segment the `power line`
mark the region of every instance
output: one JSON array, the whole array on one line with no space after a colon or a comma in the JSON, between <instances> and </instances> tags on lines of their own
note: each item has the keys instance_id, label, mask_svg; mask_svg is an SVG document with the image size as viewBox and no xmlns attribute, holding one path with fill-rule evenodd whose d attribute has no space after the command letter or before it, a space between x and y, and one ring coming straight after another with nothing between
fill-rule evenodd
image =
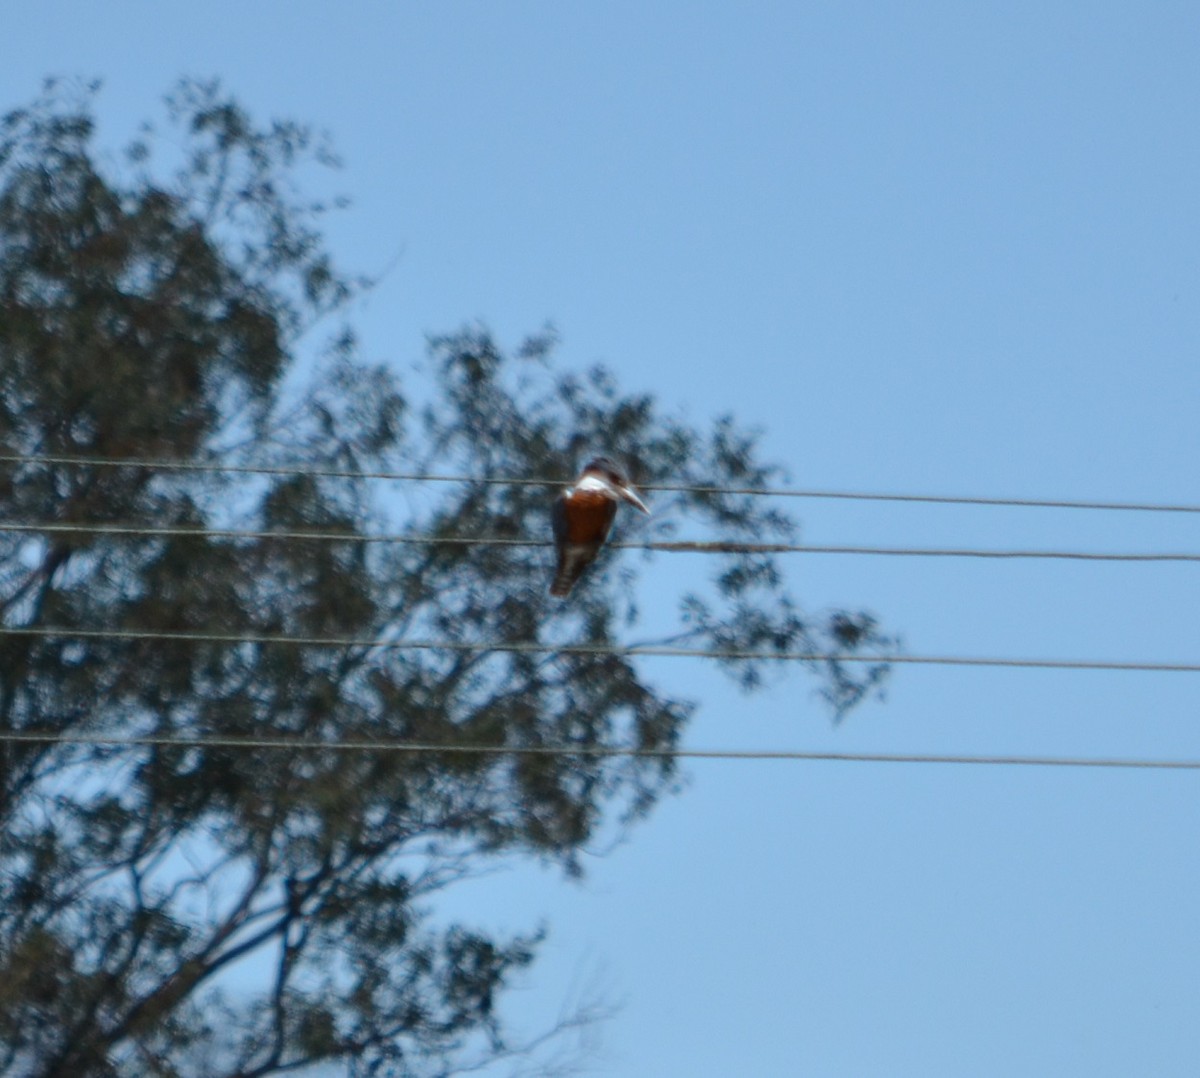
<instances>
[{"instance_id":1,"label":"power line","mask_svg":"<svg viewBox=\"0 0 1200 1078\"><path fill-rule=\"evenodd\" d=\"M581 644L554 644L531 642L475 642L451 640L420 640L368 637L300 636L189 631L168 632L128 629L87 630L64 627L2 627L0 636L79 639L204 643L468 652L498 652L610 656L618 658L651 657L700 658L733 661L759 660L914 665L1140 672L1200 672L1200 663L1072 659L1052 659L937 655L883 654L871 655L793 651L772 651L696 649L654 645L621 646Z\"/></svg>"},{"instance_id":2,"label":"power line","mask_svg":"<svg viewBox=\"0 0 1200 1078\"><path fill-rule=\"evenodd\" d=\"M1178 552L1114 552L1044 549L1011 549L884 547L856 545L754 543L731 541L651 541L610 543L613 548L680 553L726 554L733 553L770 554L794 553L824 555L934 557L992 559L1076 560L1110 562L1200 562L1200 553ZM0 522L0 532L159 538L195 538L266 541L314 541L420 545L546 547L553 545L553 540L489 536L447 536L393 533L366 534L318 530L256 530L185 527L162 527L127 524L81 524L50 522Z\"/></svg>"},{"instance_id":3,"label":"power line","mask_svg":"<svg viewBox=\"0 0 1200 1078\"><path fill-rule=\"evenodd\" d=\"M379 471L299 465L239 465L165 459L109 458L84 456L0 454L0 463L104 467L128 467L161 471L269 475L305 475L330 478L509 485L561 486L565 478L490 477L462 474L437 474L380 470ZM1200 505L1144 502L947 495L788 488L745 487L686 484L651 483L642 485L643 490L700 494L714 494L955 505L1183 513L1200 513Z\"/></svg>"},{"instance_id":4,"label":"power line","mask_svg":"<svg viewBox=\"0 0 1200 1078\"><path fill-rule=\"evenodd\" d=\"M1200 760L1183 760L1113 757L1072 757L1008 754L957 754L823 751L809 750L670 749L588 745L526 746L456 745L388 740L344 740L322 741L304 738L131 736L21 732L0 732L0 742L115 747L201 748L241 751L259 750L361 752L390 752L417 755L435 754L486 756L566 756L774 761L837 762L1059 767L1113 769L1200 770Z\"/></svg>"}]
</instances>

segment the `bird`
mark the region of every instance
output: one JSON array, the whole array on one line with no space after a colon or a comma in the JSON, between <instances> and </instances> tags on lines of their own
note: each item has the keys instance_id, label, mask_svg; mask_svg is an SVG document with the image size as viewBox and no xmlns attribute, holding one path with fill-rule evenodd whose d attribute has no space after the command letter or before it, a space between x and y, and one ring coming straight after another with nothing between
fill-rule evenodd
<instances>
[{"instance_id":1,"label":"bird","mask_svg":"<svg viewBox=\"0 0 1200 1078\"><path fill-rule=\"evenodd\" d=\"M649 514L650 510L633 488L621 468L609 457L597 457L588 462L573 485L564 490L554 502L552 518L557 557L556 571L550 589L551 596L566 597L584 571L597 557L610 532L620 500L625 501L643 513Z\"/></svg>"}]
</instances>

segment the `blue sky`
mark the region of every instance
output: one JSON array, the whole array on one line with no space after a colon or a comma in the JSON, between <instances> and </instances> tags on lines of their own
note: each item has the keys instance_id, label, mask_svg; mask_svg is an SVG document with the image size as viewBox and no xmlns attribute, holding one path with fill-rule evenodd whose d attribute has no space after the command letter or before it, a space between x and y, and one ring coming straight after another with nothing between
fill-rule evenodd
<instances>
[{"instance_id":1,"label":"blue sky","mask_svg":"<svg viewBox=\"0 0 1200 1078\"><path fill-rule=\"evenodd\" d=\"M1200 9L1190 3L418 3L93 4L47 1L7 6L0 108L25 102L48 73L103 77L104 135L123 142L181 74L216 75L257 114L302 118L330 131L347 164L335 184L355 200L329 233L342 263L371 272L395 264L354 316L368 355L407 368L421 357L424 337L481 318L509 343L553 320L563 339L558 361L578 367L599 361L699 422L728 410L764 431L764 449L806 487L1197 503L1200 300ZM616 1076L1193 1074L1200 1043L1200 924L1196 917L1200 776L1188 773L711 761L688 764L688 787L576 885L534 869L475 885L452 908L501 929L551 923L546 954L508 1004L515 1022L533 1031L569 995L594 982L624 1008L604 1029L592 1072ZM1193 675L901 668L887 694L834 729L800 673L746 698L712 672L662 660L647 667L658 681L704 701L688 744L703 747L1200 757L1200 679ZM835 603L873 608L913 652L1197 661L1197 567L814 557L788 562L796 591L815 610ZM1198 517L812 502L797 506L807 542L1200 551ZM703 562L678 560L670 574L705 571Z\"/></svg>"}]
</instances>

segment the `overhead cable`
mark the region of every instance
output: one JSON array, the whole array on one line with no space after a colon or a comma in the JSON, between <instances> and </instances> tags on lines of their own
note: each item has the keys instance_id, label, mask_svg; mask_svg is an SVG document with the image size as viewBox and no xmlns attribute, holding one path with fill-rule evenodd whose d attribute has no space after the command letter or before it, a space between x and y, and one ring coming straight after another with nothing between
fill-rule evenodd
<instances>
[{"instance_id":1,"label":"overhead cable","mask_svg":"<svg viewBox=\"0 0 1200 1078\"><path fill-rule=\"evenodd\" d=\"M136 736L18 731L0 731L0 742L125 748L142 747L244 751L354 752L382 752L418 755L520 756L560 756L622 758L834 762L1059 767L1105 769L1200 770L1200 760L1184 759L1108 757L1074 757L1013 754L963 754L824 751L820 750L698 749L646 748L595 745L515 746L453 744L358 739L322 740L308 738L203 736L191 737L145 735Z\"/></svg>"},{"instance_id":2,"label":"overhead cable","mask_svg":"<svg viewBox=\"0 0 1200 1078\"><path fill-rule=\"evenodd\" d=\"M0 463L98 467L126 467L160 471L270 475L303 475L329 478L507 485L560 486L569 481L565 477L553 478L488 476L368 470L302 465L272 465L224 464L214 461L197 461L34 454L28 455L0 454ZM658 483L638 484L642 490L699 494L730 495L981 506L1185 513L1200 513L1200 504L1181 504L1146 502L947 495L788 488Z\"/></svg>"},{"instance_id":3,"label":"overhead cable","mask_svg":"<svg viewBox=\"0 0 1200 1078\"><path fill-rule=\"evenodd\" d=\"M619 542L608 544L614 548L680 553L731 554L798 554L971 558L981 559L1070 560L1113 562L1200 562L1200 553L1178 552L1117 552L1041 549L1008 549L897 547L822 544L756 543L732 541L671 541ZM345 532L321 530L257 530L185 527L161 527L127 524L87 524L46 522L0 522L0 532L54 535L84 535L156 538L195 538L243 541L351 542L408 545L551 547L553 540L489 536L446 536L422 534Z\"/></svg>"},{"instance_id":4,"label":"overhead cable","mask_svg":"<svg viewBox=\"0 0 1200 1078\"><path fill-rule=\"evenodd\" d=\"M74 639L206 643L241 645L318 647L483 653L488 652L611 656L617 658L652 657L698 658L732 661L782 661L961 666L976 667L1143 672L1200 672L1200 663L1074 659L1016 658L950 655L873 654L851 654L788 650L775 651L700 649L653 645L628 646L526 642L397 639L385 637L353 637L223 633L199 631L166 632L136 629L113 629L93 630L64 627L9 627L0 628L0 636Z\"/></svg>"}]
</instances>

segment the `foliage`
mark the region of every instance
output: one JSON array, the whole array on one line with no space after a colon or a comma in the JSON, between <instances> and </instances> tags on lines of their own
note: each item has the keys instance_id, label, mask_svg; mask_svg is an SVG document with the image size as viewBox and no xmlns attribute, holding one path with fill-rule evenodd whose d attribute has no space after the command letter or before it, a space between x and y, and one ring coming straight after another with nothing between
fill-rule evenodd
<instances>
[{"instance_id":1,"label":"foliage","mask_svg":"<svg viewBox=\"0 0 1200 1078\"><path fill-rule=\"evenodd\" d=\"M432 387L419 407L410 404L391 370L362 363L350 332L330 325L355 286L332 267L316 229L321 208L297 195L296 169L326 154L302 126L256 124L214 85L184 83L170 101L178 172L160 180L153 131L133 145L123 166L103 169L94 146L92 96L54 89L0 126L0 454L0 510L5 521L340 531L345 541L0 531L0 731L62 736L60 743L0 742L0 1072L23 1075L267 1075L336 1065L347 1075L439 1075L514 1050L495 1008L501 989L532 961L540 933L500 940L432 916L432 895L499 857L530 854L578 872L578 851L607 819L638 819L675 783L674 749L693 706L656 690L623 655L168 641L138 634L179 633L616 645L639 619L633 557L603 557L567 604L547 597L548 555L543 547L456 545L452 536L544 536L547 489L484 482L495 477L566 476L593 447L622 453L638 482L760 487L775 478L746 434L726 418L704 433L661 414L651 396L624 394L608 372L555 373L546 334L507 354L479 327L431 341ZM770 558L729 554L712 584L681 598L679 622L662 637L725 649L869 650L883 642L869 616L840 613L810 622L788 596ZM655 516L626 535L662 536L681 515L725 541L791 536L791 521L758 499L709 491L657 497ZM78 738L258 738L270 736L446 744L446 753L279 751L154 744L115 747ZM366 480L315 471L458 471L467 481L399 499ZM38 462L43 456L216 464L299 464L307 475ZM815 664L837 712L855 702L882 672ZM386 544L358 541L383 525L442 541ZM452 747L567 748L561 755L465 755ZM604 747L669 750L654 757L588 755ZM728 662L748 688L761 680L761 665ZM79 630L126 630L132 638L72 637Z\"/></svg>"}]
</instances>

